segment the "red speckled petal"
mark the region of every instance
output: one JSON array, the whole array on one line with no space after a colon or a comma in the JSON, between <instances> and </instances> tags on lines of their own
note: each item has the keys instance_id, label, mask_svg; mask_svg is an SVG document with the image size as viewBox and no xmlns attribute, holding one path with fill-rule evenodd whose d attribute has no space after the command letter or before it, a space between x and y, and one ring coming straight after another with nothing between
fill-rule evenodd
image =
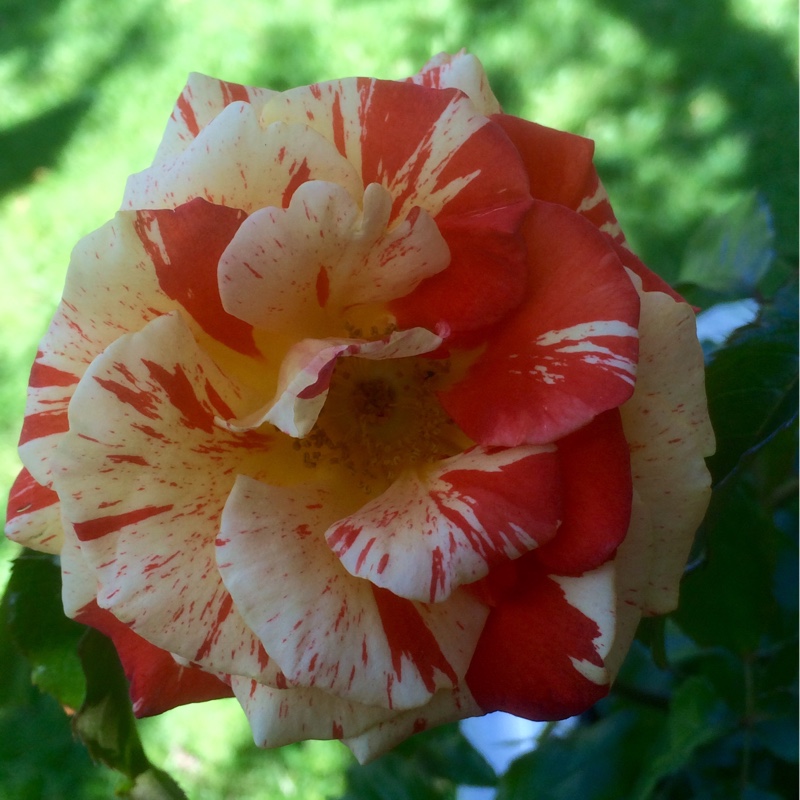
<instances>
[{"instance_id":1,"label":"red speckled petal","mask_svg":"<svg viewBox=\"0 0 800 800\"><path fill-rule=\"evenodd\" d=\"M635 380L638 343L639 300L635 288L604 237L574 213L556 205L537 203L525 226L531 260L529 291L519 311L491 337L487 348L462 381L440 395L444 408L470 437L484 445L514 446L524 443L547 443L580 428L601 412L618 406L631 396Z\"/></svg>"},{"instance_id":2,"label":"red speckled petal","mask_svg":"<svg viewBox=\"0 0 800 800\"><path fill-rule=\"evenodd\" d=\"M436 693L428 703L420 707L394 714L389 719L380 722L357 736L345 736L344 743L362 764L382 755L404 740L413 735L437 726L460 720L469 717L482 715L484 711L477 704L468 689L464 686L452 691L442 690Z\"/></svg>"},{"instance_id":3,"label":"red speckled petal","mask_svg":"<svg viewBox=\"0 0 800 800\"><path fill-rule=\"evenodd\" d=\"M653 530L649 540L652 569L641 605L646 613L663 614L677 607L679 582L690 551L695 532L703 518L710 498L710 477L703 458L713 454L715 445L706 405L703 356L696 334L695 318L691 307L659 292L642 292L642 310L640 367L635 394L622 408L623 426L630 446L634 488L648 510Z\"/></svg>"},{"instance_id":4,"label":"red speckled petal","mask_svg":"<svg viewBox=\"0 0 800 800\"><path fill-rule=\"evenodd\" d=\"M629 250L623 233L614 214L607 194L593 165L594 144L591 140L572 134L550 128L512 116L502 114L491 117L506 133L518 149L531 181L531 194L538 199L563 205L579 213L605 234L612 243L622 263L640 276L647 291L663 291L678 301L682 299L666 282L650 270Z\"/></svg>"},{"instance_id":5,"label":"red speckled petal","mask_svg":"<svg viewBox=\"0 0 800 800\"><path fill-rule=\"evenodd\" d=\"M217 556L220 572L239 610L292 685L322 689L345 699L389 709L405 709L425 703L438 689L456 687L464 674L486 615L485 606L465 593L454 593L447 601L433 605L411 602L348 574L324 542L323 533L335 519L347 512L328 489L297 486L280 488L240 476L224 510Z\"/></svg>"},{"instance_id":6,"label":"red speckled petal","mask_svg":"<svg viewBox=\"0 0 800 800\"><path fill-rule=\"evenodd\" d=\"M561 490L563 494L563 521L556 536L537 551L536 558L551 573L576 576L601 565L613 557L616 549L626 536L631 517L632 485L629 450L618 411L614 409L600 415L585 427L557 442L561 468Z\"/></svg>"},{"instance_id":7,"label":"red speckled petal","mask_svg":"<svg viewBox=\"0 0 800 800\"><path fill-rule=\"evenodd\" d=\"M221 256L245 218L244 213L238 210L211 204L201 199L196 199L178 208L136 212L134 228L153 266L161 291L180 305L208 335L236 351L252 356L258 356L251 326L225 312L218 291L218 264Z\"/></svg>"},{"instance_id":8,"label":"red speckled petal","mask_svg":"<svg viewBox=\"0 0 800 800\"><path fill-rule=\"evenodd\" d=\"M217 676L190 665L184 666L178 663L169 652L159 649L135 633L110 613L93 602L79 611L75 619L100 631L112 639L130 685L129 689L135 715L140 718L158 714L181 705L232 696L231 688Z\"/></svg>"},{"instance_id":9,"label":"red speckled petal","mask_svg":"<svg viewBox=\"0 0 800 800\"><path fill-rule=\"evenodd\" d=\"M311 181L302 185L294 194L288 208L263 208L248 218L226 250L219 264L219 289L226 311L255 326L272 332L302 327L302 336L342 335L342 319L349 307L367 303L382 303L411 292L422 280L444 269L449 262L449 251L430 215L416 208L403 221L387 230L392 197L379 184L371 184L363 194L363 211L343 187L322 181Z\"/></svg>"},{"instance_id":10,"label":"red speckled petal","mask_svg":"<svg viewBox=\"0 0 800 800\"><path fill-rule=\"evenodd\" d=\"M267 421L292 437L304 437L313 427L326 400L332 376L338 359L349 356L373 360L380 360L418 356L436 350L442 343L442 339L429 331L419 328L405 331L397 331L382 339L371 341L352 339L307 339L299 342L290 349L282 364L276 396L270 403L243 417L223 422L230 430L241 431L255 429Z\"/></svg>"},{"instance_id":11,"label":"red speckled petal","mask_svg":"<svg viewBox=\"0 0 800 800\"><path fill-rule=\"evenodd\" d=\"M425 281L403 301L394 303L391 309L402 327L422 326L432 328L443 321L454 330L470 330L492 324L517 304L525 283L526 261L524 244L517 232L531 203L527 177L517 151L500 128L487 120L464 94L454 89L438 90L412 84L358 78L315 85L286 92L269 103L264 109L264 121L279 120L296 124L306 122L315 128L358 168L364 186L379 182L394 198L390 222L405 218L417 206L434 217L452 255L450 267Z\"/></svg>"},{"instance_id":12,"label":"red speckled petal","mask_svg":"<svg viewBox=\"0 0 800 800\"><path fill-rule=\"evenodd\" d=\"M92 360L120 336L139 330L157 316L179 309L196 337L251 354L254 350L252 336L246 325L224 313L215 294L217 259L241 222L241 212L212 205L200 200L174 211L119 212L114 219L79 242L73 252L61 302L42 341L31 372L26 411L20 442L20 457L39 483L49 485L52 452L68 428L67 408L78 383Z\"/></svg>"},{"instance_id":13,"label":"red speckled petal","mask_svg":"<svg viewBox=\"0 0 800 800\"><path fill-rule=\"evenodd\" d=\"M272 682L277 671L237 612L216 571L214 547L221 511L239 469L253 467L271 447L268 437L253 432L237 436L215 425L215 418L242 403L236 388L199 349L178 314L157 318L138 333L122 337L95 360L80 383L70 407L70 432L64 437L55 456L54 483L60 497L64 520L75 530L81 554L98 579L97 603L152 643L214 672L246 674Z\"/></svg>"},{"instance_id":14,"label":"red speckled petal","mask_svg":"<svg viewBox=\"0 0 800 800\"><path fill-rule=\"evenodd\" d=\"M359 735L365 730L392 716L396 713L386 709L345 700L317 688L274 688L232 675L231 684L234 692L249 720L255 743L259 747L272 748L310 739L327 740Z\"/></svg>"},{"instance_id":15,"label":"red speckled petal","mask_svg":"<svg viewBox=\"0 0 800 800\"><path fill-rule=\"evenodd\" d=\"M241 102L251 104L255 113L259 114L264 104L277 93L271 90L222 81L199 73L191 73L171 115L153 163L160 164L178 156L221 111L232 103Z\"/></svg>"},{"instance_id":16,"label":"red speckled petal","mask_svg":"<svg viewBox=\"0 0 800 800\"><path fill-rule=\"evenodd\" d=\"M421 71L407 80L414 83L436 89L456 88L462 91L468 96L479 112L487 116L501 112L500 105L492 90L482 65L478 58L463 51L456 54L441 53L429 60Z\"/></svg>"},{"instance_id":17,"label":"red speckled petal","mask_svg":"<svg viewBox=\"0 0 800 800\"><path fill-rule=\"evenodd\" d=\"M424 471L405 473L382 495L328 529L326 541L349 572L408 599L433 603L446 599L458 586L483 578L493 565L521 556L554 536L560 522L561 508L558 461L554 447L527 446L490 452L477 448L445 460Z\"/></svg>"},{"instance_id":18,"label":"red speckled petal","mask_svg":"<svg viewBox=\"0 0 800 800\"><path fill-rule=\"evenodd\" d=\"M516 590L491 611L467 675L467 683L478 704L486 711L501 710L530 719L547 720L560 719L582 712L607 693L610 677L605 669L603 658L613 641L615 616L614 568L610 565L576 578L549 577L532 559L523 565Z\"/></svg>"},{"instance_id":19,"label":"red speckled petal","mask_svg":"<svg viewBox=\"0 0 800 800\"><path fill-rule=\"evenodd\" d=\"M63 530L61 525L58 495L50 489L42 486L35 480L27 469L22 469L10 490L6 519L5 532L7 537L21 545L46 553L57 554L60 550L63 543Z\"/></svg>"},{"instance_id":20,"label":"red speckled petal","mask_svg":"<svg viewBox=\"0 0 800 800\"><path fill-rule=\"evenodd\" d=\"M307 180L325 180L340 184L355 197L363 190L357 171L337 151L334 145L302 123L289 125L279 122L265 127L260 124L258 114L249 104L235 103L226 107L177 158L135 174L128 179L122 205L124 209L174 208L199 196L215 204L241 209L248 213L265 206L285 207L296 189Z\"/></svg>"}]
</instances>

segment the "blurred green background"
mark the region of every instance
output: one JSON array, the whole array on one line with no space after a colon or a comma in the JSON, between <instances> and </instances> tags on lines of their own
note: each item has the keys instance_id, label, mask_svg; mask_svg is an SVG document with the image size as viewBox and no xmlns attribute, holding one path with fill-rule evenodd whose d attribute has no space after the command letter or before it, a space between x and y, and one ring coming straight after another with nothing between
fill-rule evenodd
<instances>
[{"instance_id":1,"label":"blurred green background","mask_svg":"<svg viewBox=\"0 0 800 800\"><path fill-rule=\"evenodd\" d=\"M779 267L797 262L797 11L794 0L325 0L144 0L128 3L94 0L0 0L0 423L0 485L6 490L18 471L15 447L23 411L27 373L38 342L58 301L72 245L115 213L127 175L148 165L187 73L195 70L233 81L282 89L309 82L357 74L399 79L415 72L433 53L467 48L479 56L506 111L590 137L597 142L597 164L628 237L647 263L668 279L677 279L687 244L709 219L726 215L756 195L772 210ZM142 725L152 761L170 770L194 798L320 798L341 793L348 753L336 743L311 743L268 754L254 752L243 717L237 709L220 702L214 710L186 708ZM15 773L20 784L38 775L39 788L13 797L108 797L116 777L92 768L81 749L66 751L57 731L67 725L55 703L30 689L25 713L19 719L0 716L0 735L16 731ZM46 763L62 765L59 785L42 789ZM14 546L1 543L1 587ZM12 780L0 754L0 785Z\"/></svg>"}]
</instances>

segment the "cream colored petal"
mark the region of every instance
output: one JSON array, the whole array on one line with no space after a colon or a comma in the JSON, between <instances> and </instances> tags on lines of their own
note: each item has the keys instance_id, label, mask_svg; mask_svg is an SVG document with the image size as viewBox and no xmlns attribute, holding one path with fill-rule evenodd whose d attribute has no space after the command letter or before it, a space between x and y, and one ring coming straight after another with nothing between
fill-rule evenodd
<instances>
[{"instance_id":1,"label":"cream colored petal","mask_svg":"<svg viewBox=\"0 0 800 800\"><path fill-rule=\"evenodd\" d=\"M634 487L649 514L652 527L650 542L652 570L641 600L642 611L652 614L667 613L677 606L679 584L695 534L709 504L711 479L703 459L714 452L714 437L708 416L705 392L703 355L696 335L694 314L691 307L659 292L642 292L639 371L634 395L621 409L625 434L630 446Z\"/></svg>"}]
</instances>

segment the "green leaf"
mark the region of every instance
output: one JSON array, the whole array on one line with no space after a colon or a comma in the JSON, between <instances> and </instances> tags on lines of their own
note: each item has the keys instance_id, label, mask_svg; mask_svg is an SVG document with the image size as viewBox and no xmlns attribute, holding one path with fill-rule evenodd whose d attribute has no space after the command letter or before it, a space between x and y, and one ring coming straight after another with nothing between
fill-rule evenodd
<instances>
[{"instance_id":1,"label":"green leaf","mask_svg":"<svg viewBox=\"0 0 800 800\"><path fill-rule=\"evenodd\" d=\"M711 418L717 437L717 452L708 462L716 483L724 479L737 465L744 455L755 452L797 417L798 358L797 335L798 316L797 303L797 282L781 290L772 302L765 304L754 322L737 330L724 348L717 351L707 371L706 384Z\"/></svg>"},{"instance_id":2,"label":"green leaf","mask_svg":"<svg viewBox=\"0 0 800 800\"><path fill-rule=\"evenodd\" d=\"M347 770L347 792L341 800L443 800L454 796L456 785L495 786L497 778L491 766L463 735L456 723L438 727L411 737L389 753L367 765L354 765Z\"/></svg>"},{"instance_id":3,"label":"green leaf","mask_svg":"<svg viewBox=\"0 0 800 800\"><path fill-rule=\"evenodd\" d=\"M683 630L699 644L710 646L720 645L741 653L751 653L757 648L766 628L777 623L779 609L772 590L772 578L775 561L776 530L768 513L759 506L759 498L754 489L743 481L738 480L715 491L703 530L706 552L702 563L690 571L682 581L681 602L674 618Z\"/></svg>"},{"instance_id":4,"label":"green leaf","mask_svg":"<svg viewBox=\"0 0 800 800\"><path fill-rule=\"evenodd\" d=\"M73 721L73 727L84 742L92 757L123 773L131 780L125 792L129 797L153 800L186 800L184 793L168 775L152 766L146 757L138 735L128 695L128 686L116 652L110 640L95 630L89 629L81 640L78 650L86 677L86 698Z\"/></svg>"},{"instance_id":5,"label":"green leaf","mask_svg":"<svg viewBox=\"0 0 800 800\"><path fill-rule=\"evenodd\" d=\"M752 296L756 287L767 272L774 258L774 228L770 211L765 202L754 193L739 201L726 215L709 219L690 239L679 275L679 282L692 284L721 294L729 298Z\"/></svg>"},{"instance_id":6,"label":"green leaf","mask_svg":"<svg viewBox=\"0 0 800 800\"><path fill-rule=\"evenodd\" d=\"M703 745L720 737L731 725L724 705L716 694L714 687L708 680L700 677L693 677L688 679L676 689L670 704L666 735L662 739L660 749L647 762L632 797L636 800L647 800L663 778L688 765L696 749Z\"/></svg>"},{"instance_id":7,"label":"green leaf","mask_svg":"<svg viewBox=\"0 0 800 800\"><path fill-rule=\"evenodd\" d=\"M514 761L501 779L497 800L528 800L540 798L550 800L617 800L628 797L640 765L646 763L651 744L660 734L666 717L662 712L642 708L618 711L591 724L581 724L565 736L552 735L540 742L536 749Z\"/></svg>"},{"instance_id":8,"label":"green leaf","mask_svg":"<svg viewBox=\"0 0 800 800\"><path fill-rule=\"evenodd\" d=\"M66 618L62 609L60 568L53 556L26 550L14 562L7 589L7 624L14 642L30 663L33 682L43 690L55 696L62 705L77 708L83 700L85 689L83 671L77 653L77 644L87 628Z\"/></svg>"}]
</instances>

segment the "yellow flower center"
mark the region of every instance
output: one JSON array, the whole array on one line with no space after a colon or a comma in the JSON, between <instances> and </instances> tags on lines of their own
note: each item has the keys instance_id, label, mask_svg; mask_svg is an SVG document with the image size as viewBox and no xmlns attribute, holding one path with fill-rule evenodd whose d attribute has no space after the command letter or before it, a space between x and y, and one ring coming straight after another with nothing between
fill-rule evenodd
<instances>
[{"instance_id":1,"label":"yellow flower center","mask_svg":"<svg viewBox=\"0 0 800 800\"><path fill-rule=\"evenodd\" d=\"M451 363L443 359L403 358L380 361L353 357L340 360L334 372L326 402L315 426L307 436L294 442L294 448L302 453L304 465L310 468L324 467L343 468L351 475L350 479L361 491L371 495L384 491L405 469L412 469L459 453L472 444L443 410L434 392L447 378Z\"/></svg>"}]
</instances>

